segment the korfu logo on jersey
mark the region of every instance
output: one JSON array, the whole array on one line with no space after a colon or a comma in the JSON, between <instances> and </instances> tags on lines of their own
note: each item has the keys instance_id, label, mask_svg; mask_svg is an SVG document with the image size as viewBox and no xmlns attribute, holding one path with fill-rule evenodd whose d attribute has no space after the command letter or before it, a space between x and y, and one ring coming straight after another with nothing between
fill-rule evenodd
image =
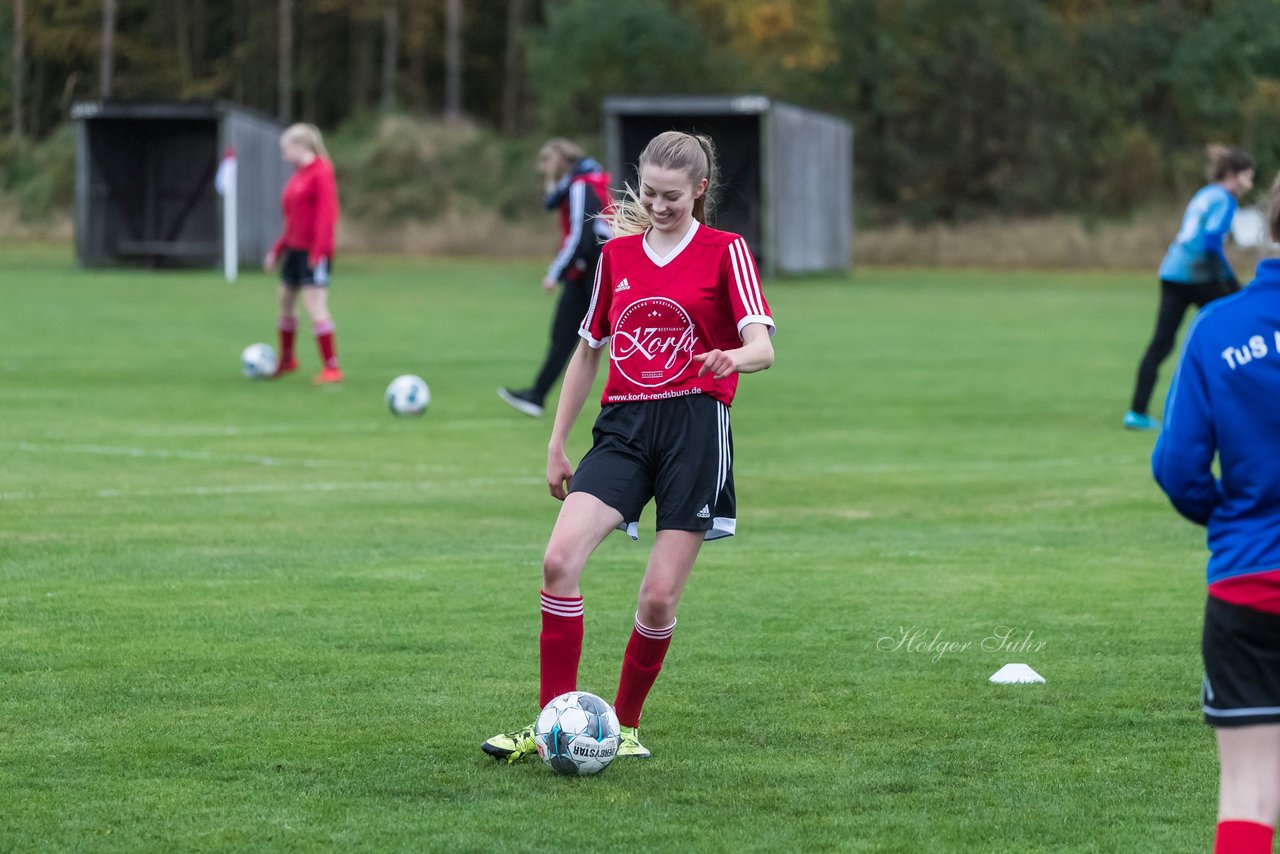
<instances>
[{"instance_id":1,"label":"korfu logo on jersey","mask_svg":"<svg viewBox=\"0 0 1280 854\"><path fill-rule=\"evenodd\" d=\"M630 289L629 281L625 278L615 287L615 293L625 291Z\"/></svg>"},{"instance_id":2,"label":"korfu logo on jersey","mask_svg":"<svg viewBox=\"0 0 1280 854\"><path fill-rule=\"evenodd\" d=\"M622 375L636 385L651 388L668 384L676 380L690 366L697 341L692 321L687 313L678 303L666 298L654 297L639 300L626 308L617 321L611 337L611 357Z\"/></svg>"}]
</instances>

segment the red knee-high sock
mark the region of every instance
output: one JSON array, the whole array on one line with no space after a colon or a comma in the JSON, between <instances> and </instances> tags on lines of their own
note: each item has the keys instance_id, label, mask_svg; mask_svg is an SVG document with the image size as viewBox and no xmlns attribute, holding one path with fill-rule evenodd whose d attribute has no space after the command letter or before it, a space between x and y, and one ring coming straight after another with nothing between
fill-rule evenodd
<instances>
[{"instance_id":1,"label":"red knee-high sock","mask_svg":"<svg viewBox=\"0 0 1280 854\"><path fill-rule=\"evenodd\" d=\"M620 725L633 727L638 726L644 702L661 669L675 626L675 621L665 628L653 629L643 625L637 616L633 631L625 651L618 690L614 705Z\"/></svg>"},{"instance_id":2,"label":"red knee-high sock","mask_svg":"<svg viewBox=\"0 0 1280 854\"><path fill-rule=\"evenodd\" d=\"M541 592L542 630L540 636L540 708L559 695L576 689L578 668L581 656L583 635L583 599L579 597L559 597Z\"/></svg>"},{"instance_id":3,"label":"red knee-high sock","mask_svg":"<svg viewBox=\"0 0 1280 854\"><path fill-rule=\"evenodd\" d=\"M278 322L278 329L280 349L280 354L279 358L280 364L286 364L294 358L294 344L297 322L296 317L282 315Z\"/></svg>"},{"instance_id":4,"label":"red knee-high sock","mask_svg":"<svg viewBox=\"0 0 1280 854\"><path fill-rule=\"evenodd\" d=\"M335 333L335 326L331 318L314 324L314 332L323 363L326 368L338 368L338 360L336 356Z\"/></svg>"},{"instance_id":5,"label":"red knee-high sock","mask_svg":"<svg viewBox=\"0 0 1280 854\"><path fill-rule=\"evenodd\" d=\"M1213 854L1271 854L1273 842L1274 828L1254 822L1238 820L1226 820L1218 823Z\"/></svg>"}]
</instances>

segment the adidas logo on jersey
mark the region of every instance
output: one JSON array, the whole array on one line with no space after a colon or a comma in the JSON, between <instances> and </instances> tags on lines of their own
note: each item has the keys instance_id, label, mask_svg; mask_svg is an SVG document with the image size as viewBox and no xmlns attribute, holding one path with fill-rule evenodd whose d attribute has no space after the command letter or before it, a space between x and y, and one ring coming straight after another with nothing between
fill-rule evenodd
<instances>
[{"instance_id":1,"label":"adidas logo on jersey","mask_svg":"<svg viewBox=\"0 0 1280 854\"><path fill-rule=\"evenodd\" d=\"M628 281L624 276L624 279L619 283L615 289L615 293L631 289Z\"/></svg>"},{"instance_id":2,"label":"adidas logo on jersey","mask_svg":"<svg viewBox=\"0 0 1280 854\"><path fill-rule=\"evenodd\" d=\"M704 505L704 507L695 515L699 518L710 518L710 514L709 505Z\"/></svg>"}]
</instances>

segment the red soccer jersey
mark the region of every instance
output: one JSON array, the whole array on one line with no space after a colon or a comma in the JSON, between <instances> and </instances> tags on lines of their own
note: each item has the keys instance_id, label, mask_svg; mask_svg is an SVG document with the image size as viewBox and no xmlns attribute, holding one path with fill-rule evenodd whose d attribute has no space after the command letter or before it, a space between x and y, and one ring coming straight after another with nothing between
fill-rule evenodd
<instances>
[{"instance_id":1,"label":"red soccer jersey","mask_svg":"<svg viewBox=\"0 0 1280 854\"><path fill-rule=\"evenodd\" d=\"M316 157L311 163L296 170L286 184L282 195L285 229L273 247L277 254L286 248L308 251L308 264L315 267L321 258L332 259L334 250L334 233L339 212L337 191L332 164L326 158Z\"/></svg>"},{"instance_id":2,"label":"red soccer jersey","mask_svg":"<svg viewBox=\"0 0 1280 854\"><path fill-rule=\"evenodd\" d=\"M601 404L659 399L705 393L729 406L739 383L737 373L716 381L710 373L697 377L701 365L692 356L715 349L727 350L742 346L741 331L750 322L775 327L762 292L755 262L743 237L694 223L679 245L665 258L657 256L640 234L615 238L605 243L597 269L591 303L579 333L594 349L609 341L610 366Z\"/></svg>"}]
</instances>

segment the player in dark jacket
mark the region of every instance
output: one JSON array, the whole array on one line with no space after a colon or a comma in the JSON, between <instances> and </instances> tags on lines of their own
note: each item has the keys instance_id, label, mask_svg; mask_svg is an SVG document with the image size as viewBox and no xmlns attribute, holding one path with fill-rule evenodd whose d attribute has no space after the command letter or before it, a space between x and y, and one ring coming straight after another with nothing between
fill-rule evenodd
<instances>
[{"instance_id":1,"label":"player in dark jacket","mask_svg":"<svg viewBox=\"0 0 1280 854\"><path fill-rule=\"evenodd\" d=\"M600 246L612 236L608 222L600 216L610 208L609 176L595 159L587 157L573 142L560 138L552 138L546 142L538 154L538 168L546 180L545 210L559 212L562 237L560 250L551 263L542 282L544 290L553 293L558 286L562 291L552 320L548 350L532 386L524 389L498 388L498 395L515 409L534 417L543 415L546 396L561 374L578 341L578 328L589 306L591 280L600 252Z\"/></svg>"}]
</instances>

